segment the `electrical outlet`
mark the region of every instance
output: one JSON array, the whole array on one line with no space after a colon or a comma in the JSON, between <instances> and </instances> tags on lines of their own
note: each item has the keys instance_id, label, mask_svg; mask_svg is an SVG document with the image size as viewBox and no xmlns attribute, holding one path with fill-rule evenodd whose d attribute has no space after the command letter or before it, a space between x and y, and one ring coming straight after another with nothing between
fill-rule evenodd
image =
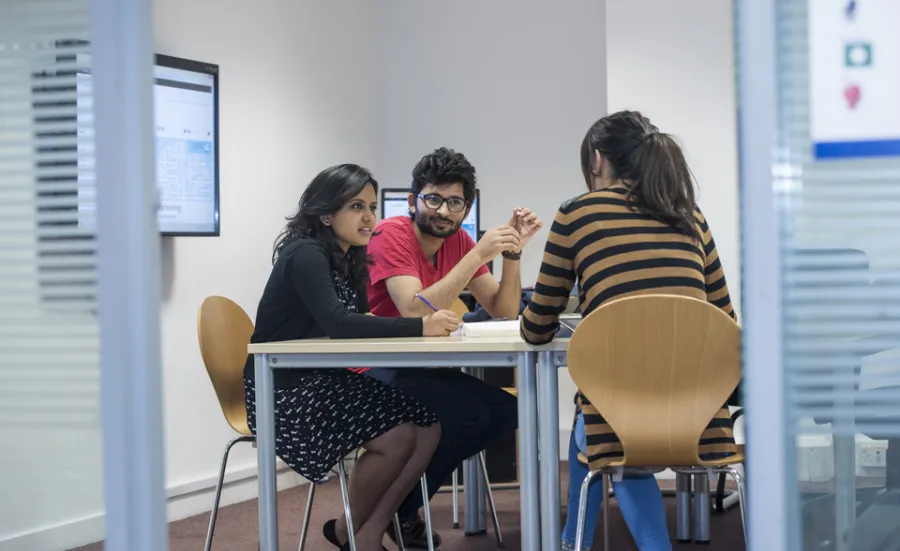
<instances>
[{"instance_id":1,"label":"electrical outlet","mask_svg":"<svg viewBox=\"0 0 900 551\"><path fill-rule=\"evenodd\" d=\"M862 442L858 443L856 456L857 462L857 466L863 468L886 468L886 462L887 442L883 441L872 441L870 442Z\"/></svg>"}]
</instances>

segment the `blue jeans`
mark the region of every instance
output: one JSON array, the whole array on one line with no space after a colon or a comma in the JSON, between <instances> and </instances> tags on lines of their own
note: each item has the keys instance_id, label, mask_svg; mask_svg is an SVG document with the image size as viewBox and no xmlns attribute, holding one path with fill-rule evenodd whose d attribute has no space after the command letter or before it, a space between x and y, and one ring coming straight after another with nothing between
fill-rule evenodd
<instances>
[{"instance_id":1,"label":"blue jeans","mask_svg":"<svg viewBox=\"0 0 900 551\"><path fill-rule=\"evenodd\" d=\"M612 482L616 498L625 521L640 551L671 551L672 547L667 528L665 508L657 481L652 474L627 476L621 482ZM577 525L577 517L581 486L589 471L588 467L579 462L577 457L579 452L585 453L587 447L583 416L579 414L569 445L569 482L567 516L562 538L568 545L574 545ZM601 477L597 476L592 482L588 494L584 544L587 549L591 546L603 498Z\"/></svg>"}]
</instances>

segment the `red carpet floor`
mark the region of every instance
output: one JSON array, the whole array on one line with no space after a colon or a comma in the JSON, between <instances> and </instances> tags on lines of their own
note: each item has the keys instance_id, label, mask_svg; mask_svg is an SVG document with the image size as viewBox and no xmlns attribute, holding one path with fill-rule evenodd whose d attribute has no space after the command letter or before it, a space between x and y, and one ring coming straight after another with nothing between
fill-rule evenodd
<instances>
[{"instance_id":1,"label":"red carpet floor","mask_svg":"<svg viewBox=\"0 0 900 551\"><path fill-rule=\"evenodd\" d=\"M219 514L213 546L213 551L255 551L257 547L257 501L252 500L222 508ZM449 493L441 493L432 501L432 515L436 529L444 538L443 551L491 551L496 549L493 531L490 527L487 534L475 537L465 537L462 529L452 530L452 501ZM744 547L740 512L735 508L721 515L713 515L711 523L711 545L701 546L690 544L673 545L676 551L743 551ZM307 488L303 486L279 492L279 537L281 550L297 550ZM336 549L321 536L321 526L326 520L336 517L342 509L338 484L333 480L319 487L311 519L311 530L306 549L310 551L330 551ZM208 523L208 513L171 523L169 527L171 551L202 551ZM515 551L521 549L519 517L519 492L514 490L495 491L501 530L508 549ZM611 547L616 551L637 551L613 499L611 513ZM674 540L674 499L666 498L670 528ZM594 549L602 549L602 526L598 526ZM77 551L103 551L102 543L79 548ZM562 492L565 497L567 479L563 471ZM389 549L395 549L386 537L385 546ZM461 507L460 518L464 520Z\"/></svg>"}]
</instances>

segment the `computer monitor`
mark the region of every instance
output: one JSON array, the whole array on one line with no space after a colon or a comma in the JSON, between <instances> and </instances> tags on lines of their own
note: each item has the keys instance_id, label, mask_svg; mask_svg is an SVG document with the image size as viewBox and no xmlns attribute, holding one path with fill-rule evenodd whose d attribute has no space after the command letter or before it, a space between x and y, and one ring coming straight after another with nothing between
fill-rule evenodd
<instances>
[{"instance_id":1,"label":"computer monitor","mask_svg":"<svg viewBox=\"0 0 900 551\"><path fill-rule=\"evenodd\" d=\"M220 228L219 191L218 65L157 54L154 70L154 109L156 156L156 182L159 193L159 200L157 216L161 234L165 236L218 236Z\"/></svg>"},{"instance_id":2,"label":"computer monitor","mask_svg":"<svg viewBox=\"0 0 900 551\"><path fill-rule=\"evenodd\" d=\"M157 217L159 229L163 236L218 236L220 231L219 190L218 65L163 55L157 55L154 70L155 173L158 192ZM92 101L92 76L89 71L78 72L76 82L78 102L84 102L85 109L78 110L78 150L85 153L79 156L78 186L79 226L91 229L96 226L96 189L92 164L93 140L93 119L89 108Z\"/></svg>"},{"instance_id":3,"label":"computer monitor","mask_svg":"<svg viewBox=\"0 0 900 551\"><path fill-rule=\"evenodd\" d=\"M409 210L408 198L410 194L409 189L397 188L381 188L381 215L383 219L396 216L408 216ZM465 231L472 237L473 241L478 241L479 237L480 221L479 201L480 193L476 188L476 193L469 214L463 222L461 230Z\"/></svg>"}]
</instances>

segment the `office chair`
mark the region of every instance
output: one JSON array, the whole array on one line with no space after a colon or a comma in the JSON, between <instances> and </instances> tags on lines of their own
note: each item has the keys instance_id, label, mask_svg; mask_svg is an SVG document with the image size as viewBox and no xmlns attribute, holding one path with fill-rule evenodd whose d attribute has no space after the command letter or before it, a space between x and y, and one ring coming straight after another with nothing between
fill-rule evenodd
<instances>
[{"instance_id":1,"label":"office chair","mask_svg":"<svg viewBox=\"0 0 900 551\"><path fill-rule=\"evenodd\" d=\"M599 474L603 480L604 549L609 549L608 499L611 474L621 468L671 468L677 472L727 472L737 481L746 542L745 491L743 476L731 466L744 462L743 454L739 452L727 458L703 461L700 457L699 442L707 427L737 386L741 378L740 343L741 331L737 323L717 307L704 301L676 295L643 295L611 301L593 312L578 325L571 338L568 353L568 368L574 382L615 432L623 448L623 459L602 459L594 463L581 488L575 549L580 551L583 547L588 491L593 478Z\"/></svg>"}]
</instances>

